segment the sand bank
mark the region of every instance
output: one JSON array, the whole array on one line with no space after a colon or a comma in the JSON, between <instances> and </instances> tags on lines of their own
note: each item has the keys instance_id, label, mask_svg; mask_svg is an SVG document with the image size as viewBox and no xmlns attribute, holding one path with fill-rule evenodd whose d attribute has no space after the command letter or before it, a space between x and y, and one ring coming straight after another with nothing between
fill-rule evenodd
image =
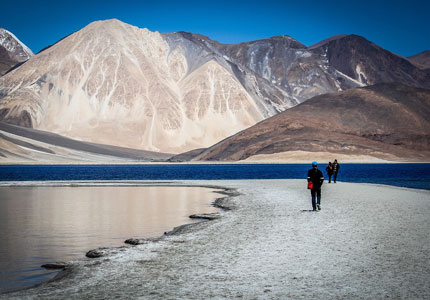
<instances>
[{"instance_id":1,"label":"sand bank","mask_svg":"<svg viewBox=\"0 0 430 300\"><path fill-rule=\"evenodd\" d=\"M381 153L373 153L373 155L364 155L324 152L294 151L290 151L286 152L282 152L271 154L262 154L251 156L244 161L251 163L308 163L311 161L316 160L320 162L328 163L329 161L333 162L335 158L342 163L386 163L417 162L428 162L428 160L422 160L422 159L415 161L411 159L404 159L387 154Z\"/></svg>"},{"instance_id":2,"label":"sand bank","mask_svg":"<svg viewBox=\"0 0 430 300\"><path fill-rule=\"evenodd\" d=\"M241 181L185 181L172 184L223 186L236 189L241 195L228 199L226 203L234 209L221 212L222 218L181 229L180 234L168 235L157 242L115 250L109 257L76 262L69 274L60 280L32 289L0 297L9 299L27 297L50 299L113 298L176 299L234 299L379 299L383 298L408 299L430 299L430 228L428 215L430 210L430 191L424 191L376 185L347 183L327 184L323 186L322 212L303 212L311 207L309 194L303 180L245 180Z\"/></svg>"}]
</instances>

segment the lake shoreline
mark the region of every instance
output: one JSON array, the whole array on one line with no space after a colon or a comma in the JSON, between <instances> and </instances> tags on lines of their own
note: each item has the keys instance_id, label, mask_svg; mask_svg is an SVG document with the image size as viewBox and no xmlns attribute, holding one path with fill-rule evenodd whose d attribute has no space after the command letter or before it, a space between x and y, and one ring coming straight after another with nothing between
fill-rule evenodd
<instances>
[{"instance_id":1,"label":"lake shoreline","mask_svg":"<svg viewBox=\"0 0 430 300\"><path fill-rule=\"evenodd\" d=\"M0 166L11 166L15 165L20 166L31 166L35 165L56 166L54 165L65 166L70 165L74 166L109 165L120 165L118 166L127 165L228 165L235 164L239 165L260 164L308 164L316 159L311 157L308 159L276 160L251 160L253 159L236 161L187 161L181 162L159 161L127 161L121 162L115 161L111 162L107 161L102 161L76 162L72 161L68 162L0 162ZM377 160L379 159L359 160L347 159L345 160L338 160L339 162L347 164L430 164L430 159L421 161L405 160L393 161L395 160ZM336 156L333 156L333 159L329 159L319 160L325 163L329 161L333 161Z\"/></svg>"},{"instance_id":2,"label":"lake shoreline","mask_svg":"<svg viewBox=\"0 0 430 300\"><path fill-rule=\"evenodd\" d=\"M427 214L430 208L430 191L371 184L341 182L323 185L322 212L305 212L310 209L310 195L305 186L306 179L291 180L178 181L173 184L223 187L235 190L235 196L224 199L227 206L234 209L221 212L221 218L191 226L183 225L173 234L167 234L159 241L121 249L109 256L107 260L102 258L75 266L71 275L33 289L7 294L8 299L42 295L47 299L90 297L111 297L136 298L151 295L151 299L182 298L188 299L250 297L279 299L304 297L322 299L367 297L372 298L403 298L426 299L430 296L430 286L426 279L430 274L427 268L430 240Z\"/></svg>"},{"instance_id":3,"label":"lake shoreline","mask_svg":"<svg viewBox=\"0 0 430 300\"><path fill-rule=\"evenodd\" d=\"M223 187L215 185L194 185L180 184L170 181L155 182L151 181L147 182L129 181L131 182L106 181L94 182L84 181L74 182L52 181L37 181L33 182L0 182L0 187L108 187L178 187L197 187L211 189L213 193L224 195L220 197L216 196L211 205L216 208L223 211L234 209L234 207L228 204L228 199L237 196L235 189ZM208 215L197 213L188 217L195 222L179 225L166 232L162 235L155 237L142 238L138 239L134 237L127 238L124 242L122 246L104 247L92 249L88 249L88 253L92 251L103 253L99 258L108 259L111 254L120 251L125 248L131 248L140 244L151 243L155 243L160 241L165 237L178 235L190 230L197 230L200 223L214 220L219 217L219 213L213 213ZM71 262L51 262L57 268L45 268L54 272L58 272L54 277L48 280L32 286L22 288L12 289L4 292L0 292L0 296L14 293L44 286L44 285L64 279L71 275L75 270L76 263ZM135 244L127 242L131 240L139 241ZM97 260L99 257L92 258L87 256L91 260ZM83 256L79 261L86 258Z\"/></svg>"}]
</instances>

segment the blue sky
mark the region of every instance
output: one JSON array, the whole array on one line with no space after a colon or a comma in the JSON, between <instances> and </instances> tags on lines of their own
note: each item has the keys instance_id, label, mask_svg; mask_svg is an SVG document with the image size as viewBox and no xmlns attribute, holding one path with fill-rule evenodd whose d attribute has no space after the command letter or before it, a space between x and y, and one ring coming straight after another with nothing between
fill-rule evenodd
<instances>
[{"instance_id":1,"label":"blue sky","mask_svg":"<svg viewBox=\"0 0 430 300\"><path fill-rule=\"evenodd\" d=\"M278 35L288 35L309 46L331 36L339 34L358 34L388 50L403 56L410 56L426 50L430 50L430 1L420 0L398 1L379 0L343 1L334 0L318 1L313 0L293 1L237 1L231 0L197 1L193 0L185 1L121 0L117 1L107 0L82 1L42 0L34 1L21 0L1 3L0 26L12 32L36 53L44 47L54 43L65 36L81 29L93 21L114 18L139 27L145 27L153 31L166 32L185 31L202 34L223 43L236 43L260 39Z\"/></svg>"}]
</instances>

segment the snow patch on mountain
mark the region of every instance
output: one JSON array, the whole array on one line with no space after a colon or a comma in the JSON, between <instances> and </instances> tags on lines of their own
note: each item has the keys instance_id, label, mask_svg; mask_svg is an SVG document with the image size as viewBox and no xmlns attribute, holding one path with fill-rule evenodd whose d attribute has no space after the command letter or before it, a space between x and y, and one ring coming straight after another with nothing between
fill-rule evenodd
<instances>
[{"instance_id":1,"label":"snow patch on mountain","mask_svg":"<svg viewBox=\"0 0 430 300\"><path fill-rule=\"evenodd\" d=\"M356 70L357 77L362 84L367 85L368 81L368 80L365 74L361 69L361 67L358 63L356 66L355 72Z\"/></svg>"},{"instance_id":2,"label":"snow patch on mountain","mask_svg":"<svg viewBox=\"0 0 430 300\"><path fill-rule=\"evenodd\" d=\"M23 43L12 33L5 29L1 28L0 29L0 45L8 51L10 56L15 59L19 62L25 61L29 59L30 57L34 56L34 53Z\"/></svg>"}]
</instances>

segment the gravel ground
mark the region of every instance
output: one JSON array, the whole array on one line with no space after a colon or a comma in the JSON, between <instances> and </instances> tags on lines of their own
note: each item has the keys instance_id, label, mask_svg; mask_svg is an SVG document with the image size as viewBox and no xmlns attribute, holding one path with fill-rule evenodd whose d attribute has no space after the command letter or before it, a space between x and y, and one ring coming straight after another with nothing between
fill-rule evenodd
<instances>
[{"instance_id":1,"label":"gravel ground","mask_svg":"<svg viewBox=\"0 0 430 300\"><path fill-rule=\"evenodd\" d=\"M108 256L95 259L84 259L65 272L63 278L31 289L0 295L1 299L39 298L48 299L109 299L113 298L136 299L362 299L430 299L430 191L424 191L376 185L347 183L325 184L322 191L322 210L318 212L303 211L311 209L310 194L306 189L306 180L243 180L237 181L196 181L176 182L175 185L217 185L236 189L241 194L222 201L233 209L222 211L220 219L183 227L174 234L166 235L159 240L141 245L112 249Z\"/></svg>"}]
</instances>

